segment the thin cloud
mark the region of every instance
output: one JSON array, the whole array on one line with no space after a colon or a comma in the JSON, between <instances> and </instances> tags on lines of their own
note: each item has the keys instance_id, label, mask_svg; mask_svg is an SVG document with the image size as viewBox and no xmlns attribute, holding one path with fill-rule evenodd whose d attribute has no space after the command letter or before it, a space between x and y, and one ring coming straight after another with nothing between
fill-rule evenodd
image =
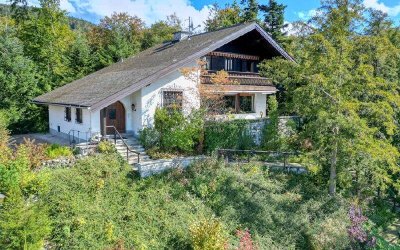
<instances>
[{"instance_id":1,"label":"thin cloud","mask_svg":"<svg viewBox=\"0 0 400 250\"><path fill-rule=\"evenodd\" d=\"M384 3L380 2L377 0L364 0L364 3L365 7L374 9L379 10L383 12L388 14L390 16L396 16L400 14L400 4L399 4L395 6L391 7L386 6Z\"/></svg>"}]
</instances>

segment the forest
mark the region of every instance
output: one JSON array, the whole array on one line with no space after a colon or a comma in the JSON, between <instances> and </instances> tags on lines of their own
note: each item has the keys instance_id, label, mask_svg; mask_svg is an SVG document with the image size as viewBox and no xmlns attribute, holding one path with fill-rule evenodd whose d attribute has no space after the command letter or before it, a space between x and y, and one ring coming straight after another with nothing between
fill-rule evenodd
<instances>
[{"instance_id":1,"label":"forest","mask_svg":"<svg viewBox=\"0 0 400 250\"><path fill-rule=\"evenodd\" d=\"M282 91L269 104L271 125L265 128L261 149L266 150L299 152L297 159L307 167L307 174L302 175L271 170L255 163L243 163L232 166L217 160L211 152L224 143L233 148L248 148L236 124L219 125L217 132L208 129L194 116L188 122L184 116L158 113L161 121L173 125L157 127L164 129L156 154L180 150L192 153L204 142L209 159L195 163L186 170L179 169L145 179L139 178L113 149L103 145L98 154L77 160L72 167L51 169L42 166L41 162L58 156L71 157L74 153L68 148L40 145L28 141L18 146L10 146L10 135L47 131L47 109L30 101L37 96L172 38L174 32L186 28L175 14L152 24L125 13L115 13L96 24L69 17L56 0L40 0L40 7L30 7L25 0L15 0L9 5L0 5L0 196L0 249L399 249L400 218L399 214L400 194L400 30L385 13L365 8L359 0L322 0L320 7L309 20L287 24L284 19L285 5L273 0L264 5L254 0L245 0L222 6L215 4L204 25L207 32L244 22L256 21L295 58L295 62L274 58L261 63L258 70L262 76L269 77ZM291 114L301 117L302 126L289 135L282 135L278 128L278 116ZM176 121L189 127L181 133L168 133L176 130ZM173 145L178 139L170 136L185 138L184 145ZM148 130L151 140L155 131Z\"/></svg>"}]
</instances>

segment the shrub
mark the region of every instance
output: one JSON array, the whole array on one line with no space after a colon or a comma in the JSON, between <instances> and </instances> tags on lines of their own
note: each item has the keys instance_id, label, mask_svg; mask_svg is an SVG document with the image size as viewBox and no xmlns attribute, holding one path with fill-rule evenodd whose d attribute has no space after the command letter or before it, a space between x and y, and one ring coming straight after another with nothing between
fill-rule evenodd
<instances>
[{"instance_id":1,"label":"shrub","mask_svg":"<svg viewBox=\"0 0 400 250\"><path fill-rule=\"evenodd\" d=\"M254 142L247 129L248 125L248 121L244 120L233 120L235 121L217 122L209 122L205 127L205 146L206 152L210 153L214 151L219 148L238 149L251 149L255 147Z\"/></svg>"},{"instance_id":2,"label":"shrub","mask_svg":"<svg viewBox=\"0 0 400 250\"><path fill-rule=\"evenodd\" d=\"M108 141L101 141L98 145L98 150L101 154L102 153L108 154L116 152L115 146L110 142Z\"/></svg>"},{"instance_id":3,"label":"shrub","mask_svg":"<svg viewBox=\"0 0 400 250\"><path fill-rule=\"evenodd\" d=\"M44 239L51 233L51 222L47 214L47 211L41 203L30 199L27 203L21 193L18 189L8 193L8 198L6 198L2 208L0 208L0 249L42 249L44 244Z\"/></svg>"},{"instance_id":4,"label":"shrub","mask_svg":"<svg viewBox=\"0 0 400 250\"><path fill-rule=\"evenodd\" d=\"M142 146L146 149L150 149L150 148L159 146L160 139L160 135L156 129L154 128L144 128L140 131L139 136L139 140Z\"/></svg>"},{"instance_id":5,"label":"shrub","mask_svg":"<svg viewBox=\"0 0 400 250\"><path fill-rule=\"evenodd\" d=\"M176 109L158 108L155 113L155 117L154 128L144 128L140 133L140 142L146 149L154 151L158 150L162 153L178 153L189 154L193 153L198 145L202 143L203 119L203 112L200 110L193 111L187 118L183 113Z\"/></svg>"},{"instance_id":6,"label":"shrub","mask_svg":"<svg viewBox=\"0 0 400 250\"><path fill-rule=\"evenodd\" d=\"M71 157L73 156L73 152L72 151L69 147L65 146L61 146L57 144L52 144L46 148L46 153L49 158L54 159L61 157Z\"/></svg>"},{"instance_id":7,"label":"shrub","mask_svg":"<svg viewBox=\"0 0 400 250\"><path fill-rule=\"evenodd\" d=\"M224 249L227 241L220 221L214 218L209 219L203 219L195 222L191 225L189 229L191 237L192 247L195 250L217 250Z\"/></svg>"},{"instance_id":8,"label":"shrub","mask_svg":"<svg viewBox=\"0 0 400 250\"><path fill-rule=\"evenodd\" d=\"M278 103L275 96L269 96L268 98L269 120L265 124L262 135L262 142L261 142L263 149L268 150L277 150L281 149L282 145L282 140L279 129L279 122Z\"/></svg>"}]
</instances>

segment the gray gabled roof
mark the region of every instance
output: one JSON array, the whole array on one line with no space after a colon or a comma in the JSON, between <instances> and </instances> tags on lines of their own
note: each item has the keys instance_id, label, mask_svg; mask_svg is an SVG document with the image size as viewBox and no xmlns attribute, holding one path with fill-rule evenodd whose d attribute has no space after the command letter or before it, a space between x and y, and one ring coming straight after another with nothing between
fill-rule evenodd
<instances>
[{"instance_id":1,"label":"gray gabled roof","mask_svg":"<svg viewBox=\"0 0 400 250\"><path fill-rule=\"evenodd\" d=\"M95 109L103 108L116 101L138 90L160 78L220 47L253 30L257 30L281 55L289 60L294 59L288 54L256 23L245 23L212 32L208 32L192 36L188 39L177 42L171 42L155 46L139 53L121 62L116 63L96 72L35 98L33 101L40 104L52 104L88 107Z\"/></svg>"}]
</instances>

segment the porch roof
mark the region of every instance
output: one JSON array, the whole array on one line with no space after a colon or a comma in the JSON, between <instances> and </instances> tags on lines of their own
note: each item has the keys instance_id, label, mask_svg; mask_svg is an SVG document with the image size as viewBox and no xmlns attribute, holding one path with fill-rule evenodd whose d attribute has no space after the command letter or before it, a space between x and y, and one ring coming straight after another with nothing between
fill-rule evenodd
<instances>
[{"instance_id":1,"label":"porch roof","mask_svg":"<svg viewBox=\"0 0 400 250\"><path fill-rule=\"evenodd\" d=\"M256 30L262 35L275 51L276 55L280 55L290 60L294 61L292 57L288 54L257 24L253 22L237 25L212 32L208 32L191 36L190 38L176 42L169 42L150 48L120 62L116 63L75 81L35 98L33 102L40 104L51 104L73 106L89 107L92 109L100 109L150 84L164 76L169 74L195 60L251 31Z\"/></svg>"}]
</instances>

